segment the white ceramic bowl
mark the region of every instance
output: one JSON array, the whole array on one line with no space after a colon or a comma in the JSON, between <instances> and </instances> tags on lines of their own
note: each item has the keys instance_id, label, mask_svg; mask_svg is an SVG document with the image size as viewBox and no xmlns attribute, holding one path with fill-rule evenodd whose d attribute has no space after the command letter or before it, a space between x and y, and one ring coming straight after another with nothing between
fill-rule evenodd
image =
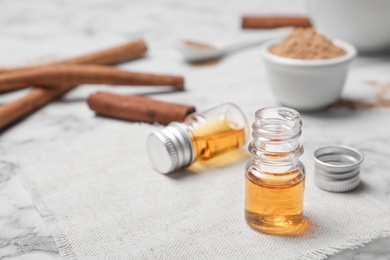
<instances>
[{"instance_id":1,"label":"white ceramic bowl","mask_svg":"<svg viewBox=\"0 0 390 260\"><path fill-rule=\"evenodd\" d=\"M335 102L339 97L342 91L348 72L349 65L356 55L356 51L355 47L346 42L338 40L334 40L334 44L342 48L347 52L346 55L337 58L322 60L304 60L287 58L275 55L270 52L269 48L283 39L274 39L263 44L261 51L262 56L265 62L265 66L269 83L275 96L281 104L288 106L301 111L309 111L322 109Z\"/></svg>"},{"instance_id":2,"label":"white ceramic bowl","mask_svg":"<svg viewBox=\"0 0 390 260\"><path fill-rule=\"evenodd\" d=\"M342 39L351 43L362 53L375 52L383 51L390 48L390 0L306 0L306 4L312 21L316 30L332 38Z\"/></svg>"}]
</instances>

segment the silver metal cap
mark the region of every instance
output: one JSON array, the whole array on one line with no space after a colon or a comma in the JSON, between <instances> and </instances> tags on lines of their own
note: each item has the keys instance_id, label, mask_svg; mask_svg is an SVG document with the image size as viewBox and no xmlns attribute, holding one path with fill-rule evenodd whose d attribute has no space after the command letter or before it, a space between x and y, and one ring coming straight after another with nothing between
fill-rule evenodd
<instances>
[{"instance_id":1,"label":"silver metal cap","mask_svg":"<svg viewBox=\"0 0 390 260\"><path fill-rule=\"evenodd\" d=\"M173 122L161 130L152 133L148 136L147 143L147 149L149 157L156 170L161 173L166 174L180 168L186 167L192 163L194 159L193 147L189 130L185 124Z\"/></svg>"},{"instance_id":2,"label":"silver metal cap","mask_svg":"<svg viewBox=\"0 0 390 260\"><path fill-rule=\"evenodd\" d=\"M329 146L323 147L315 151L314 155L315 163L315 183L321 189L333 192L345 192L354 189L359 185L360 181L359 172L360 174L360 165L363 160L363 156L361 152L353 148L346 146L336 145L334 146Z\"/></svg>"}]
</instances>

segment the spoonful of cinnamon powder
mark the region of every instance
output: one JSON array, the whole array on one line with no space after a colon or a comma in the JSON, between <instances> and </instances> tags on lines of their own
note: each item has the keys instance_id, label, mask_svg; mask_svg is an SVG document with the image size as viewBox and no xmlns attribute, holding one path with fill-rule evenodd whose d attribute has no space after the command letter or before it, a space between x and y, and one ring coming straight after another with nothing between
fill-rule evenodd
<instances>
[{"instance_id":1,"label":"spoonful of cinnamon powder","mask_svg":"<svg viewBox=\"0 0 390 260\"><path fill-rule=\"evenodd\" d=\"M269 49L273 54L284 57L295 59L312 60L316 60L329 59L338 57L342 56L346 54L345 50L333 44L331 40L320 34L311 28L296 28L289 36L279 43Z\"/></svg>"}]
</instances>

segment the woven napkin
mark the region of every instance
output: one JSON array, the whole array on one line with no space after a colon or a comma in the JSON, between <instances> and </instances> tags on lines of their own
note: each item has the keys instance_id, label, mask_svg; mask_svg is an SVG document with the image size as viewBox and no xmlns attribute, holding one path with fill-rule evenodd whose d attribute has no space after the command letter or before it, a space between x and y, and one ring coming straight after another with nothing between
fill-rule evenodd
<instances>
[{"instance_id":1,"label":"woven napkin","mask_svg":"<svg viewBox=\"0 0 390 260\"><path fill-rule=\"evenodd\" d=\"M313 182L313 165L306 165L307 175L305 197L305 216L310 223L307 232L301 236L287 237L265 235L254 231L247 226L244 217L244 166L248 158L241 152L228 155L206 165L198 164L191 168L169 175L162 175L154 171L148 159L145 142L148 133L153 130L152 126L139 125L134 131L118 131L110 137L94 135L89 138L84 136L65 143L52 144L24 155L21 160L21 178L33 197L36 206L45 220L64 259L321 259L342 249L356 247L377 237L390 234L390 199L374 189L369 183L365 183L353 192L342 194L329 193L318 189Z\"/></svg>"}]
</instances>

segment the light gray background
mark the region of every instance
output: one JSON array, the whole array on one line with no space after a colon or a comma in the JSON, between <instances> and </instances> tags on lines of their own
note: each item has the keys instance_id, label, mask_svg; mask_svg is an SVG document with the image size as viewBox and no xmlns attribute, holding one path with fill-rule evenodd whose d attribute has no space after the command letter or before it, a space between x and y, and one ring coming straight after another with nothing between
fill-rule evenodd
<instances>
[{"instance_id":1,"label":"light gray background","mask_svg":"<svg viewBox=\"0 0 390 260\"><path fill-rule=\"evenodd\" d=\"M8 66L49 61L117 44L138 36L146 37L150 50L147 58L123 66L126 68L154 72L184 74L188 83L188 91L184 93L170 93L152 96L163 100L178 101L195 104L199 110L228 100L236 102L248 110L258 107L277 104L268 87L258 85L264 78L258 48L253 48L225 59L222 63L215 67L195 68L186 65L173 47L175 40L181 38L192 38L211 42L221 39L256 38L259 32L241 32L240 27L240 15L247 13L287 13L296 14L305 13L303 2L299 0L251 1L226 1L222 0L184 1L175 0L101 1L82 0L60 1L41 0L33 1L0 0L0 66ZM40 216L29 197L15 175L18 170L18 157L23 151L38 149L41 144L59 140L66 142L83 135L89 136L105 132L115 133L115 128L128 123L102 118L96 118L84 101L87 96L97 90L108 90L108 87L86 86L74 91L61 100L47 106L17 125L2 133L0 139L0 259L59 259L57 249ZM372 89L364 84L364 80L389 81L389 56L361 57L354 64L344 93L345 97L372 99L374 95ZM329 259L390 259L390 238L383 238L374 241L362 248L344 251ZM363 117L377 117L379 122L382 115L389 114L389 110L379 108L374 110L353 112L343 109L319 115L324 119L329 116L339 116L345 114L357 114L362 118L361 129L356 130L369 132L372 125L365 125ZM388 139L371 136L372 148L382 153L389 147ZM155 88L131 89L127 87L118 87L111 91L127 94L141 94L154 92ZM216 90L205 93L196 92L196 86L206 79L215 83ZM0 96L0 104L5 103L23 94L23 92ZM349 144L353 132L350 136L342 136L334 142ZM384 183L383 178L378 178L378 186L385 189L390 187L390 181ZM390 122L381 122L382 131L390 132ZM243 62L251 65L249 70L236 65ZM381 167L384 173L390 168L385 164L372 167ZM236 73L228 73L232 67L236 68ZM223 87L231 90L223 93ZM311 118L317 115L303 115ZM209 103L212 95L214 103Z\"/></svg>"}]
</instances>

